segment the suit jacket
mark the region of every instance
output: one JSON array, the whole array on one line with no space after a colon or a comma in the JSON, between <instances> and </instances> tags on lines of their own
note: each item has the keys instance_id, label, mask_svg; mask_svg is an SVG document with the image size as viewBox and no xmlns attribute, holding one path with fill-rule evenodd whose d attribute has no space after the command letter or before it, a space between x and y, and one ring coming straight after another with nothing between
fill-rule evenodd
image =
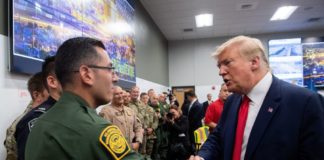
<instances>
[{"instance_id":1,"label":"suit jacket","mask_svg":"<svg viewBox=\"0 0 324 160\"><path fill-rule=\"evenodd\" d=\"M190 102L188 100L184 100L184 102L181 107L181 108L183 115L187 116L188 118L188 109L190 105Z\"/></svg>"},{"instance_id":2,"label":"suit jacket","mask_svg":"<svg viewBox=\"0 0 324 160\"><path fill-rule=\"evenodd\" d=\"M201 114L205 115L206 113L206 111L208 107L210 104L209 105L208 100L206 101L202 104L203 108L203 113Z\"/></svg>"},{"instance_id":3,"label":"suit jacket","mask_svg":"<svg viewBox=\"0 0 324 160\"><path fill-rule=\"evenodd\" d=\"M202 104L197 101L199 100L196 100L191 107L189 111L189 113L188 111L190 105L190 103L187 110L186 108L187 113L188 112L189 127L189 133L191 142L194 143L194 131L200 127L202 126L202 121L201 121L203 117L202 110Z\"/></svg>"},{"instance_id":4,"label":"suit jacket","mask_svg":"<svg viewBox=\"0 0 324 160\"><path fill-rule=\"evenodd\" d=\"M244 160L298 160L302 159L309 160L324 160L324 100L322 96L316 93L300 87L282 81L273 76L273 81L264 100L251 131L247 146ZM217 159L231 160L233 151L237 121L238 110L242 99L241 95L234 94L228 98L225 104L223 113L219 123L215 129L210 135L198 154L206 160Z\"/></svg>"}]
</instances>

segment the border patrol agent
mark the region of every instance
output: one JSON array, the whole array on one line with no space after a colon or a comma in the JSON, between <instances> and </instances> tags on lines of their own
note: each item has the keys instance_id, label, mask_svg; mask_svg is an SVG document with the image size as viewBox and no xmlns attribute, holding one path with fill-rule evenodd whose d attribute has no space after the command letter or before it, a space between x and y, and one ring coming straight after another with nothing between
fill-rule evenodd
<instances>
[{"instance_id":1,"label":"border patrol agent","mask_svg":"<svg viewBox=\"0 0 324 160\"><path fill-rule=\"evenodd\" d=\"M25 154L26 160L62 160L66 159L81 160L88 160L92 159L109 160L114 159L118 160L122 159L126 160L131 159L142 159L142 157L130 149L129 145L119 129L104 119L97 115L95 110L98 106L106 104L111 100L112 94L112 83L114 78L112 63L101 41L85 37L77 37L65 41L59 48L57 52L55 67L56 74L63 88L63 93L61 97L53 107L45 114L39 118L29 136L27 141Z\"/></svg>"}]
</instances>

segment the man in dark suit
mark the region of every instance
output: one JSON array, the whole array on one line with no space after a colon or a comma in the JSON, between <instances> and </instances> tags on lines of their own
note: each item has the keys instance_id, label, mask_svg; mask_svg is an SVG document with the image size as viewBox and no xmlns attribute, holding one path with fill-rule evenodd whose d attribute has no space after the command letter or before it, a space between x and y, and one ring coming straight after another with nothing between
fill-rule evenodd
<instances>
[{"instance_id":1,"label":"man in dark suit","mask_svg":"<svg viewBox=\"0 0 324 160\"><path fill-rule=\"evenodd\" d=\"M202 104L203 106L203 114L204 116L209 105L213 102L212 99L212 94L208 93L207 96L207 101L206 101Z\"/></svg>"},{"instance_id":2,"label":"man in dark suit","mask_svg":"<svg viewBox=\"0 0 324 160\"><path fill-rule=\"evenodd\" d=\"M257 39L244 36L239 36L231 39L219 47L214 55L218 62L219 72L227 86L228 90L235 93L227 99L221 119L215 130L210 135L202 147L197 156L191 156L191 160L205 159L242 160L295 160L299 159L312 160L324 160L324 101L322 96L316 93L300 87L289 84L273 76L270 72L269 66L262 43Z\"/></svg>"},{"instance_id":3,"label":"man in dark suit","mask_svg":"<svg viewBox=\"0 0 324 160\"><path fill-rule=\"evenodd\" d=\"M188 115L189 125L189 136L191 144L194 145L195 141L194 140L194 131L200 127L202 126L202 120L203 116L202 111L202 104L200 103L199 102L196 95L193 91L190 91L186 93L187 98L189 102L189 106L184 110L184 112L188 113L183 115Z\"/></svg>"}]
</instances>

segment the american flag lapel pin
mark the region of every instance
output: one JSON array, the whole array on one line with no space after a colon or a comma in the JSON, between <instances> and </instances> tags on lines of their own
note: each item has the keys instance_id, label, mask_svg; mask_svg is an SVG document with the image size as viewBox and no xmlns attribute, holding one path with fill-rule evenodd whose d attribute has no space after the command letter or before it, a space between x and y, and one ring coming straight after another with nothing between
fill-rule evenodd
<instances>
[{"instance_id":1,"label":"american flag lapel pin","mask_svg":"<svg viewBox=\"0 0 324 160\"><path fill-rule=\"evenodd\" d=\"M269 113L272 113L273 112L273 108L271 107L269 107L268 110Z\"/></svg>"}]
</instances>

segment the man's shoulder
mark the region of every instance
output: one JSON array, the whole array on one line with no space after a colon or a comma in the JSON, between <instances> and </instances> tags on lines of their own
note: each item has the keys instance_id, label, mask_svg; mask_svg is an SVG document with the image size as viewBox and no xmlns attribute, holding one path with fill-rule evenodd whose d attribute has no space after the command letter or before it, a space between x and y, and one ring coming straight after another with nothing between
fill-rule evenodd
<instances>
[{"instance_id":1,"label":"man's shoulder","mask_svg":"<svg viewBox=\"0 0 324 160\"><path fill-rule=\"evenodd\" d=\"M145 108L147 106L145 104L139 101L138 106L140 108Z\"/></svg>"},{"instance_id":2,"label":"man's shoulder","mask_svg":"<svg viewBox=\"0 0 324 160\"><path fill-rule=\"evenodd\" d=\"M136 113L133 109L125 106L124 105L124 109L128 114L135 115Z\"/></svg>"},{"instance_id":3,"label":"man's shoulder","mask_svg":"<svg viewBox=\"0 0 324 160\"><path fill-rule=\"evenodd\" d=\"M206 111L207 112L214 111L217 106L218 106L219 102L215 101L211 103L208 107Z\"/></svg>"},{"instance_id":4,"label":"man's shoulder","mask_svg":"<svg viewBox=\"0 0 324 160\"><path fill-rule=\"evenodd\" d=\"M203 104L198 101L198 98L192 105L192 107L201 107L199 108L203 107Z\"/></svg>"},{"instance_id":5,"label":"man's shoulder","mask_svg":"<svg viewBox=\"0 0 324 160\"><path fill-rule=\"evenodd\" d=\"M134 159L136 159L140 158L132 151L130 146L120 130L116 125L110 125L106 127L100 132L99 138L97 138L98 142L102 147L104 151L105 152L109 153L111 156L116 158L117 159L127 159L133 159L130 157L138 157ZM109 140L111 140L112 139L117 140L118 142L118 144L116 144Z\"/></svg>"},{"instance_id":6,"label":"man's shoulder","mask_svg":"<svg viewBox=\"0 0 324 160\"><path fill-rule=\"evenodd\" d=\"M34 108L23 117L22 120L28 120L32 119L37 118L48 111L54 104L55 103L51 101L53 100L49 100L50 98L38 106Z\"/></svg>"},{"instance_id":7,"label":"man's shoulder","mask_svg":"<svg viewBox=\"0 0 324 160\"><path fill-rule=\"evenodd\" d=\"M298 104L302 104L299 102L304 102L309 100L309 98L314 97L322 97L317 93L315 92L305 88L292 84L276 78L274 78L269 90L267 94L268 97L274 98L281 99L281 101L289 101L289 103L294 104L294 103Z\"/></svg>"},{"instance_id":8,"label":"man's shoulder","mask_svg":"<svg viewBox=\"0 0 324 160\"><path fill-rule=\"evenodd\" d=\"M136 104L135 104L132 102L127 105L132 108L137 108Z\"/></svg>"},{"instance_id":9,"label":"man's shoulder","mask_svg":"<svg viewBox=\"0 0 324 160\"><path fill-rule=\"evenodd\" d=\"M42 114L46 112L46 109L45 111L43 110L38 110L38 108L35 108L29 112L21 118L19 122L17 123L16 127L18 132L20 132L20 130L26 128L24 127L28 127L29 129L29 131L31 127L34 126L34 125L36 121Z\"/></svg>"},{"instance_id":10,"label":"man's shoulder","mask_svg":"<svg viewBox=\"0 0 324 160\"><path fill-rule=\"evenodd\" d=\"M131 102L128 106L129 109L132 109L136 114L138 112L138 108L137 107L135 104L131 104Z\"/></svg>"},{"instance_id":11,"label":"man's shoulder","mask_svg":"<svg viewBox=\"0 0 324 160\"><path fill-rule=\"evenodd\" d=\"M89 158L90 157L98 156L103 157L113 153L108 150L115 147L111 145L109 149L106 148L107 143L115 144L108 140L112 137L118 135L120 136L119 132L109 128L113 128L113 125L109 124L88 124L80 125L76 124L76 128L64 125L66 124L45 121L41 121L35 129L35 131L31 132L30 138L28 138L28 142L27 146L32 150L31 147L37 144L44 145L54 147L60 147L56 145L64 145L65 147L60 150L44 149L44 146L41 152L54 152L59 152L56 154L64 155L60 153L68 153L72 154L77 152L74 151L77 149L82 151L81 155ZM118 143L119 147L122 143ZM85 127L79 127L83 125ZM43 142L38 142L41 140Z\"/></svg>"},{"instance_id":12,"label":"man's shoulder","mask_svg":"<svg viewBox=\"0 0 324 160\"><path fill-rule=\"evenodd\" d=\"M145 109L149 112L154 112L154 110L151 106L147 105L146 104Z\"/></svg>"},{"instance_id":13,"label":"man's shoulder","mask_svg":"<svg viewBox=\"0 0 324 160\"><path fill-rule=\"evenodd\" d=\"M67 106L63 104L65 103L60 103L58 102L51 110L38 119L36 126L38 125L42 125L42 128L46 127L47 129L46 124L48 124L55 125L57 129L63 132L67 131L67 132L71 131L77 133L77 134L81 134L87 130L90 130L87 128L93 128L89 131L101 130L106 126L110 124L108 121L102 118L98 115L96 113L94 110L85 107L79 106ZM72 104L75 105L79 105L77 104Z\"/></svg>"},{"instance_id":14,"label":"man's shoulder","mask_svg":"<svg viewBox=\"0 0 324 160\"><path fill-rule=\"evenodd\" d=\"M37 135L41 135L45 133L46 131L46 135L51 135L55 137L60 139L60 138L64 139L64 137L70 137L71 140L80 137L84 137L84 139L82 140L88 141L85 139L98 139L99 133L103 131L107 126L111 125L111 124L103 119L100 123L95 123L99 121L93 121L83 119L86 117L82 117L75 115L77 116L71 117L56 117L61 120L58 121L53 119L39 119L36 124L31 133L33 133ZM89 119L93 119L92 118L88 116Z\"/></svg>"},{"instance_id":15,"label":"man's shoulder","mask_svg":"<svg viewBox=\"0 0 324 160\"><path fill-rule=\"evenodd\" d=\"M283 93L287 93L295 95L306 96L310 96L316 94L316 93L311 91L308 89L292 84L289 83L281 80L279 80L279 83L281 87L281 92Z\"/></svg>"},{"instance_id":16,"label":"man's shoulder","mask_svg":"<svg viewBox=\"0 0 324 160\"><path fill-rule=\"evenodd\" d=\"M100 112L104 112L108 114L112 112L115 112L117 110L110 105L105 105L101 110Z\"/></svg>"}]
</instances>

